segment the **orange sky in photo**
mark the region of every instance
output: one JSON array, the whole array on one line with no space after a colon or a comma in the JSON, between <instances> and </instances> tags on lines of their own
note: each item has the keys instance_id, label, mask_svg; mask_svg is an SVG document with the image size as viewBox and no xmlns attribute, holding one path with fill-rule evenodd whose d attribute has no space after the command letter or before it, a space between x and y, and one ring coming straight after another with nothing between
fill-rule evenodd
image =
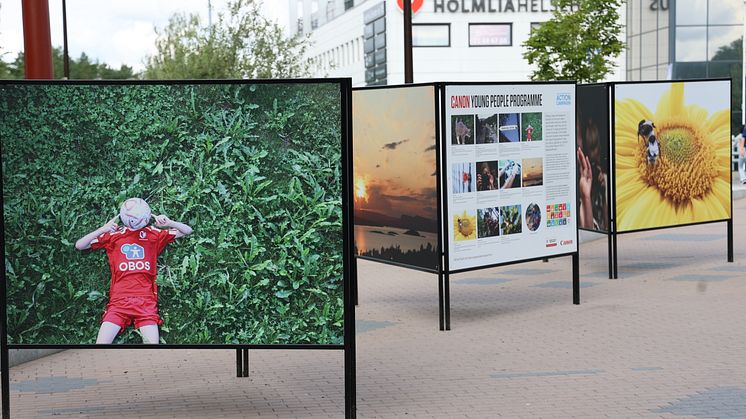
<instances>
[{"instance_id":1,"label":"orange sky in photo","mask_svg":"<svg viewBox=\"0 0 746 419\"><path fill-rule=\"evenodd\" d=\"M394 217L403 215L418 216L435 219L436 215L435 187L437 182L434 173L436 168L435 139L435 116L434 89L430 86L376 89L353 92L353 166L355 202L356 210L374 211Z\"/></svg>"}]
</instances>

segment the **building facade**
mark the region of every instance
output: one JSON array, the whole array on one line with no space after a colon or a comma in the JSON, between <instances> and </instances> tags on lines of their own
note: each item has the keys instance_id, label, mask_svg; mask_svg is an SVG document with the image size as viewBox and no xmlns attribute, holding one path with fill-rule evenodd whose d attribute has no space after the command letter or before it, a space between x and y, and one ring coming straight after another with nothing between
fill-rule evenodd
<instances>
[{"instance_id":1,"label":"building facade","mask_svg":"<svg viewBox=\"0 0 746 419\"><path fill-rule=\"evenodd\" d=\"M744 0L627 0L626 40L627 48L626 79L634 81L641 80L689 79L731 77L733 102L732 131L736 131L742 119L741 111L743 52L742 43L744 28Z\"/></svg>"},{"instance_id":2,"label":"building facade","mask_svg":"<svg viewBox=\"0 0 746 419\"><path fill-rule=\"evenodd\" d=\"M520 45L528 39L532 27L551 18L552 0L413 0L413 62L415 82L446 81L520 81L529 79L531 70L523 56L524 48ZM307 53L316 70L315 76L352 77L354 86L389 84L400 84L404 82L403 17L401 0L289 0L291 36L297 33L310 34L312 46ZM620 80L625 73L623 56L618 59L616 74L610 79Z\"/></svg>"},{"instance_id":3,"label":"building facade","mask_svg":"<svg viewBox=\"0 0 746 419\"><path fill-rule=\"evenodd\" d=\"M608 81L628 80L633 81L725 77L733 77L733 130L741 121L744 14L744 0L627 0L619 11L624 27L622 36L627 45ZM552 0L413 0L413 62L415 82L446 81L520 81L529 79L532 70L523 57L522 43L528 39L532 27L551 18ZM307 57L313 61L316 76L352 77L354 86L404 83L403 17L401 0L290 0L290 34L309 34L312 44Z\"/></svg>"}]
</instances>

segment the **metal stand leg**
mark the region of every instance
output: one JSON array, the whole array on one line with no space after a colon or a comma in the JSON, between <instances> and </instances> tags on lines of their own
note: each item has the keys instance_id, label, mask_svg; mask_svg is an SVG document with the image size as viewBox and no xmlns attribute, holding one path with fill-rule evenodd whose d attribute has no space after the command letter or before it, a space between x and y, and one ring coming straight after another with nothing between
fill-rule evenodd
<instances>
[{"instance_id":1,"label":"metal stand leg","mask_svg":"<svg viewBox=\"0 0 746 419\"><path fill-rule=\"evenodd\" d=\"M450 277L449 273L444 273L444 290L445 296L444 300L445 312L445 318L446 330L451 330L450 321Z\"/></svg>"},{"instance_id":2,"label":"metal stand leg","mask_svg":"<svg viewBox=\"0 0 746 419\"><path fill-rule=\"evenodd\" d=\"M249 377L249 349L243 349L243 377Z\"/></svg>"},{"instance_id":3,"label":"metal stand leg","mask_svg":"<svg viewBox=\"0 0 746 419\"><path fill-rule=\"evenodd\" d=\"M7 334L5 330L3 330L2 337L2 348L0 348L1 355L0 366L2 383L1 387L2 395L2 419L10 419L10 403L9 372L9 353L7 343ZM5 326L5 320L3 317L3 329Z\"/></svg>"},{"instance_id":4,"label":"metal stand leg","mask_svg":"<svg viewBox=\"0 0 746 419\"><path fill-rule=\"evenodd\" d=\"M613 279L614 278L613 271L613 242L612 235L611 233L607 236L608 246L608 267L609 279Z\"/></svg>"},{"instance_id":5,"label":"metal stand leg","mask_svg":"<svg viewBox=\"0 0 746 419\"><path fill-rule=\"evenodd\" d=\"M439 299L438 303L439 317L439 331L445 331L444 318L444 286L443 282L444 280L444 276L442 272L439 272L438 277L438 287Z\"/></svg>"},{"instance_id":6,"label":"metal stand leg","mask_svg":"<svg viewBox=\"0 0 746 419\"><path fill-rule=\"evenodd\" d=\"M727 254L728 262L734 262L734 252L733 229L733 220L731 219L727 221Z\"/></svg>"},{"instance_id":7,"label":"metal stand leg","mask_svg":"<svg viewBox=\"0 0 746 419\"><path fill-rule=\"evenodd\" d=\"M578 305L580 304L580 290L579 267L579 253L575 252L572 256L573 283L573 304Z\"/></svg>"},{"instance_id":8,"label":"metal stand leg","mask_svg":"<svg viewBox=\"0 0 746 419\"><path fill-rule=\"evenodd\" d=\"M236 361L237 373L237 377L241 377L243 376L242 371L242 362L243 364L242 357L242 350L240 349L236 349Z\"/></svg>"},{"instance_id":9,"label":"metal stand leg","mask_svg":"<svg viewBox=\"0 0 746 419\"><path fill-rule=\"evenodd\" d=\"M614 279L618 279L618 253L617 236L615 233L613 236L613 277Z\"/></svg>"},{"instance_id":10,"label":"metal stand leg","mask_svg":"<svg viewBox=\"0 0 746 419\"><path fill-rule=\"evenodd\" d=\"M359 293L358 279L357 258L353 256L351 267L351 276L354 283L353 287L354 299L354 304L355 306L359 305L358 295Z\"/></svg>"}]
</instances>

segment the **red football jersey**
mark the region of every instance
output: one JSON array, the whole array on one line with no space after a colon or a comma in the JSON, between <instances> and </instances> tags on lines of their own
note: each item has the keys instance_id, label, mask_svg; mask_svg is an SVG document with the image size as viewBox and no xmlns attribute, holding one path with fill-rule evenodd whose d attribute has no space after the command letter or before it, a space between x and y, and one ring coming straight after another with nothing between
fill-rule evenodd
<instances>
[{"instance_id":1,"label":"red football jersey","mask_svg":"<svg viewBox=\"0 0 746 419\"><path fill-rule=\"evenodd\" d=\"M120 297L136 297L157 296L157 288L155 282L157 274L157 257L169 243L175 239L175 235L167 230L161 230L150 226L138 230L134 230L124 227L112 233L105 233L96 238L91 244L92 249L106 249L111 273L111 280L109 298L113 300Z\"/></svg>"}]
</instances>

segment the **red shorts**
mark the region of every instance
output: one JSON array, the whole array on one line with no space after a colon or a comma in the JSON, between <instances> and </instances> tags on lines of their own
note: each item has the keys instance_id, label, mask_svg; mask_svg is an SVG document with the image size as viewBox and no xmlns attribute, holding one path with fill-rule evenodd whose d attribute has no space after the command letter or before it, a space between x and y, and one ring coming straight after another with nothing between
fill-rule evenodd
<instances>
[{"instance_id":1,"label":"red shorts","mask_svg":"<svg viewBox=\"0 0 746 419\"><path fill-rule=\"evenodd\" d=\"M135 328L151 325L161 325L163 322L158 314L157 305L157 297L154 296L150 297L120 297L109 301L103 316L102 322L110 322L121 327L120 333L123 333L126 327L133 323Z\"/></svg>"}]
</instances>

